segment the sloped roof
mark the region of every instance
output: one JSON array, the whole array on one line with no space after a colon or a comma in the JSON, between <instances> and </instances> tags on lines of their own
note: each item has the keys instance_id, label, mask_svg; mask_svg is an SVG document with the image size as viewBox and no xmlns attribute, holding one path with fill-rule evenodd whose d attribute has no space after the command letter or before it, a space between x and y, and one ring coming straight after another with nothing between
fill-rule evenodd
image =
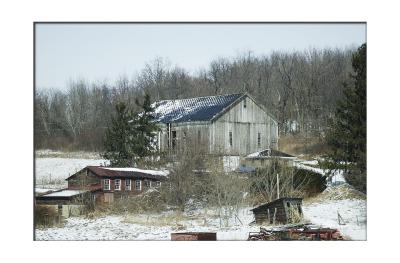
<instances>
[{"instance_id":1,"label":"sloped roof","mask_svg":"<svg viewBox=\"0 0 400 263\"><path fill-rule=\"evenodd\" d=\"M246 156L247 159L250 159L255 158L253 159L261 158L259 159L266 158L293 158L291 159L297 158L294 156L289 154L273 149L266 149L261 151L253 153L252 153Z\"/></svg>"},{"instance_id":2,"label":"sloped roof","mask_svg":"<svg viewBox=\"0 0 400 263\"><path fill-rule=\"evenodd\" d=\"M146 179L161 180L166 179L169 173L168 171L162 171L148 170L136 168L115 168L111 167L93 166L87 166L85 169L89 170L96 175L100 177L113 178L141 178ZM72 175L65 180L68 180L80 172L80 171Z\"/></svg>"},{"instance_id":3,"label":"sloped roof","mask_svg":"<svg viewBox=\"0 0 400 263\"><path fill-rule=\"evenodd\" d=\"M278 203L283 201L286 202L286 201L291 202L302 203L303 198L288 197L284 197L271 201L271 202L260 205L250 210L255 212L268 208L272 206L274 206Z\"/></svg>"},{"instance_id":4,"label":"sloped roof","mask_svg":"<svg viewBox=\"0 0 400 263\"><path fill-rule=\"evenodd\" d=\"M85 190L75 190L65 189L63 190L51 193L42 196L45 197L70 197L82 194L83 193L88 192Z\"/></svg>"},{"instance_id":5,"label":"sloped roof","mask_svg":"<svg viewBox=\"0 0 400 263\"><path fill-rule=\"evenodd\" d=\"M152 104L155 113L154 116L156 122L169 123L200 121L210 121L219 113L229 106L235 101L245 94L243 93L236 94L233 94L216 96L200 97L186 99L174 100L165 100L156 102Z\"/></svg>"}]
</instances>

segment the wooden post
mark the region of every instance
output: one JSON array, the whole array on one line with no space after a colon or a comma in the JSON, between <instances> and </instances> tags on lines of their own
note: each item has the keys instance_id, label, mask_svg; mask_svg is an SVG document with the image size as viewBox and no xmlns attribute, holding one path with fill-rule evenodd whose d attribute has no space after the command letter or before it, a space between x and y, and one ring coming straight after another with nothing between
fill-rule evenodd
<instances>
[{"instance_id":1,"label":"wooden post","mask_svg":"<svg viewBox=\"0 0 400 263\"><path fill-rule=\"evenodd\" d=\"M337 211L338 219L338 224L341 225L346 225L345 221L344 220L340 214L339 215L339 211Z\"/></svg>"},{"instance_id":2,"label":"wooden post","mask_svg":"<svg viewBox=\"0 0 400 263\"><path fill-rule=\"evenodd\" d=\"M280 192L279 185L279 174L277 174L277 199L281 198L280 197L279 190Z\"/></svg>"}]
</instances>

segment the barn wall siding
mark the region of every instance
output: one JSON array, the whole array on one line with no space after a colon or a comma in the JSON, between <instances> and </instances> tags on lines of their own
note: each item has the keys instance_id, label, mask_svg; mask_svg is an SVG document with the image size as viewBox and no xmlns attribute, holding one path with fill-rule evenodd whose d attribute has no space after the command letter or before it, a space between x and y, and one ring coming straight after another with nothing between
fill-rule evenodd
<instances>
[{"instance_id":1,"label":"barn wall siding","mask_svg":"<svg viewBox=\"0 0 400 263\"><path fill-rule=\"evenodd\" d=\"M214 122L211 125L211 130L210 134L212 143L211 149L216 152L222 150L225 154L234 155L244 155L265 149L269 147L275 148L278 146L273 142L277 140L277 128L276 121L272 119L269 115L250 98L246 97L221 116ZM229 132L232 132L232 146L230 145ZM260 145L258 145L258 133L260 133ZM246 107L243 106L246 102Z\"/></svg>"}]
</instances>

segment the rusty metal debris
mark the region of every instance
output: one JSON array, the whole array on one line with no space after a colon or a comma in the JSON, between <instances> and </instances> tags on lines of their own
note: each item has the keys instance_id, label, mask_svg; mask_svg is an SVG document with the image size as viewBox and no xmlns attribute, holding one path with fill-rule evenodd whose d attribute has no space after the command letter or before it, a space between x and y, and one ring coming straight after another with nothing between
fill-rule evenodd
<instances>
[{"instance_id":1,"label":"rusty metal debris","mask_svg":"<svg viewBox=\"0 0 400 263\"><path fill-rule=\"evenodd\" d=\"M344 239L339 230L335 229L327 228L322 228L318 227L308 224L298 225L286 226L276 229L267 229L260 226L260 232L250 232L247 240L251 241L266 240L272 241L277 240L344 240Z\"/></svg>"},{"instance_id":2,"label":"rusty metal debris","mask_svg":"<svg viewBox=\"0 0 400 263\"><path fill-rule=\"evenodd\" d=\"M171 233L171 240L174 241L215 241L216 239L216 233L214 232L186 232L182 233Z\"/></svg>"}]
</instances>

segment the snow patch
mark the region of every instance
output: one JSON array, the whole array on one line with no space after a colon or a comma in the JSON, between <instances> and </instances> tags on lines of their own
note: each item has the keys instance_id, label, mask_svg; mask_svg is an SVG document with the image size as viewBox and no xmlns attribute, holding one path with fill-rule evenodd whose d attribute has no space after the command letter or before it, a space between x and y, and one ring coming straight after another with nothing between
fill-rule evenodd
<instances>
[{"instance_id":1,"label":"snow patch","mask_svg":"<svg viewBox=\"0 0 400 263\"><path fill-rule=\"evenodd\" d=\"M108 167L101 167L104 169L118 171L138 172L141 173L149 174L161 176L168 176L169 172L169 171L166 170L164 171L148 170L136 168L122 168L112 167L114 168Z\"/></svg>"},{"instance_id":2,"label":"snow patch","mask_svg":"<svg viewBox=\"0 0 400 263\"><path fill-rule=\"evenodd\" d=\"M67 186L67 182L64 179L68 178L71 175L88 166L96 166L105 165L109 164L109 161L102 159L88 159L66 158L35 158L35 167L36 185L39 185L43 188L53 188L55 184L59 188L64 188Z\"/></svg>"},{"instance_id":3,"label":"snow patch","mask_svg":"<svg viewBox=\"0 0 400 263\"><path fill-rule=\"evenodd\" d=\"M55 192L48 194L42 196L49 197L70 197L84 193L88 191L80 190L63 190L61 191Z\"/></svg>"},{"instance_id":4,"label":"snow patch","mask_svg":"<svg viewBox=\"0 0 400 263\"><path fill-rule=\"evenodd\" d=\"M367 219L366 212L366 200L353 199L351 200L345 199L347 200L325 200L322 202L308 204L308 203L303 204L303 211L305 218L309 220L314 224L320 225L324 227L337 228L346 238L353 240L366 240L367 233L366 228ZM338 212L344 221L345 225L340 225L338 218Z\"/></svg>"},{"instance_id":5,"label":"snow patch","mask_svg":"<svg viewBox=\"0 0 400 263\"><path fill-rule=\"evenodd\" d=\"M123 216L110 216L94 219L88 219L80 217L72 217L67 219L64 227L60 228L36 229L36 239L39 240L171 240L171 233L178 232L217 232L217 240L246 240L249 232L259 231L259 226L248 226L254 219L249 207L240 210L237 217L233 216L222 220L216 216L219 213L215 210L198 210L190 215L180 215L172 211L168 211L158 214L144 214L138 215L130 214ZM225 223L229 223L227 227Z\"/></svg>"}]
</instances>

